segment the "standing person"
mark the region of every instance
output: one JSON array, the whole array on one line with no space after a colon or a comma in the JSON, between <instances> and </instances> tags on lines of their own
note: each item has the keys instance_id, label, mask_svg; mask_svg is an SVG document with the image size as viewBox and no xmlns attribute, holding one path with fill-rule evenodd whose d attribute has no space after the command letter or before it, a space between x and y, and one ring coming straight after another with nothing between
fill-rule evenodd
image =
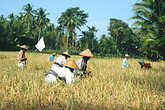
<instances>
[{"instance_id":1,"label":"standing person","mask_svg":"<svg viewBox=\"0 0 165 110\"><path fill-rule=\"evenodd\" d=\"M81 55L83 57L76 62L76 63L79 68L79 70L75 70L74 72L76 75L85 74L85 75L88 74L88 76L91 72L92 71L87 71L87 63L90 58L94 56L93 55L89 49L87 49L85 50L78 55Z\"/></svg>"},{"instance_id":2,"label":"standing person","mask_svg":"<svg viewBox=\"0 0 165 110\"><path fill-rule=\"evenodd\" d=\"M72 60L64 64L64 67L58 68L54 68L50 71L45 74L45 81L49 83L57 83L57 77L62 78L60 79L65 78L65 82L70 85L73 83L74 79L74 75L73 71L76 69L78 69L78 67L74 61L75 60Z\"/></svg>"},{"instance_id":3,"label":"standing person","mask_svg":"<svg viewBox=\"0 0 165 110\"><path fill-rule=\"evenodd\" d=\"M71 57L67 51L65 52L64 52L61 54L62 56L56 58L55 62L54 60L52 67L51 65L51 69L58 68L59 68L63 67L66 62L67 58L70 58Z\"/></svg>"},{"instance_id":4,"label":"standing person","mask_svg":"<svg viewBox=\"0 0 165 110\"><path fill-rule=\"evenodd\" d=\"M52 53L52 54L53 55L49 56L48 61L53 61L53 60L56 55L56 53Z\"/></svg>"},{"instance_id":5,"label":"standing person","mask_svg":"<svg viewBox=\"0 0 165 110\"><path fill-rule=\"evenodd\" d=\"M24 45L20 46L20 49L21 47L19 54L18 55L18 59L17 57L18 61L18 66L21 67L26 64L27 57L26 59L25 54L26 50L27 52L27 47Z\"/></svg>"},{"instance_id":6,"label":"standing person","mask_svg":"<svg viewBox=\"0 0 165 110\"><path fill-rule=\"evenodd\" d=\"M127 54L126 53L125 57L122 62L122 68L128 67L127 68L129 67L128 61L129 55Z\"/></svg>"}]
</instances>

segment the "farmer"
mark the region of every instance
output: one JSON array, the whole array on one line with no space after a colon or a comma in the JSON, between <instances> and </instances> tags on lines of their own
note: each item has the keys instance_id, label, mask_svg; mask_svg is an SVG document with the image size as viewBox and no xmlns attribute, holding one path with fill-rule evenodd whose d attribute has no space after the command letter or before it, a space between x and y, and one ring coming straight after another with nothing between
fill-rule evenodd
<instances>
[{"instance_id":1,"label":"farmer","mask_svg":"<svg viewBox=\"0 0 165 110\"><path fill-rule=\"evenodd\" d=\"M66 59L71 57L67 51L65 52L64 52L61 54L62 56L56 58L55 62L54 60L52 67L51 65L51 69L58 68L59 68L63 67L66 62Z\"/></svg>"},{"instance_id":2,"label":"farmer","mask_svg":"<svg viewBox=\"0 0 165 110\"><path fill-rule=\"evenodd\" d=\"M93 55L89 49L87 49L85 50L78 55L81 55L83 57L76 62L76 63L79 68L79 70L75 70L74 73L77 75L81 75L79 74L84 75L82 74L86 75L90 75L91 71L87 71L87 63L90 58L94 56Z\"/></svg>"},{"instance_id":3,"label":"farmer","mask_svg":"<svg viewBox=\"0 0 165 110\"><path fill-rule=\"evenodd\" d=\"M49 56L48 61L53 61L53 60L56 55L56 53L52 53L52 54L53 55Z\"/></svg>"},{"instance_id":4,"label":"farmer","mask_svg":"<svg viewBox=\"0 0 165 110\"><path fill-rule=\"evenodd\" d=\"M54 68L50 70L50 71L45 74L45 81L49 83L56 83L57 81L57 77L60 77L58 78L63 79L64 78L66 83L70 85L73 83L74 79L74 75L73 71L76 69L78 69L78 67L74 61L75 60L72 60L64 64L64 67L58 68Z\"/></svg>"},{"instance_id":5,"label":"farmer","mask_svg":"<svg viewBox=\"0 0 165 110\"><path fill-rule=\"evenodd\" d=\"M18 61L18 66L21 67L26 64L27 57L26 59L25 54L26 50L27 52L27 47L24 45L23 45L19 47L21 48L21 49L18 55L18 59L17 57Z\"/></svg>"},{"instance_id":6,"label":"farmer","mask_svg":"<svg viewBox=\"0 0 165 110\"><path fill-rule=\"evenodd\" d=\"M129 55L127 54L126 53L125 57L122 62L122 68L128 67L127 68L129 67L128 61Z\"/></svg>"},{"instance_id":7,"label":"farmer","mask_svg":"<svg viewBox=\"0 0 165 110\"><path fill-rule=\"evenodd\" d=\"M151 64L150 63L146 63L142 60L139 60L139 64L141 65L141 69L143 69L143 68L147 69L151 68Z\"/></svg>"}]
</instances>

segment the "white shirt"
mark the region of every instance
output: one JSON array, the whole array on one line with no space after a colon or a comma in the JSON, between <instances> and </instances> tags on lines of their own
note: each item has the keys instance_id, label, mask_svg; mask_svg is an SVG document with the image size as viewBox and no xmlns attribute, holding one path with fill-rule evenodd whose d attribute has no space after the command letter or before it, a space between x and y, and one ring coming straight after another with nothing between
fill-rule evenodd
<instances>
[{"instance_id":1,"label":"white shirt","mask_svg":"<svg viewBox=\"0 0 165 110\"><path fill-rule=\"evenodd\" d=\"M71 84L74 77L74 73L71 72L70 69L63 67L59 68L53 68L52 70L56 72L57 73L59 77L65 77L66 81L67 84Z\"/></svg>"},{"instance_id":2,"label":"white shirt","mask_svg":"<svg viewBox=\"0 0 165 110\"><path fill-rule=\"evenodd\" d=\"M122 68L127 67L128 69L129 66L127 58L124 58L122 62Z\"/></svg>"},{"instance_id":3,"label":"white shirt","mask_svg":"<svg viewBox=\"0 0 165 110\"><path fill-rule=\"evenodd\" d=\"M62 57L57 57L55 61L53 61L61 65L62 66L66 63L66 59L65 56L60 56ZM54 63L51 67L51 69L54 68L61 68L59 65L55 64Z\"/></svg>"}]
</instances>

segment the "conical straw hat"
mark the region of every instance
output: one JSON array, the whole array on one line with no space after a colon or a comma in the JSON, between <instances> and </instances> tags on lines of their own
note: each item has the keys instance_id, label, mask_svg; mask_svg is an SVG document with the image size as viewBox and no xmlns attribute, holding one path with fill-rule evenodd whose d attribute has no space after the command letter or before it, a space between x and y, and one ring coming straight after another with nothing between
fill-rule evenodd
<instances>
[{"instance_id":1,"label":"conical straw hat","mask_svg":"<svg viewBox=\"0 0 165 110\"><path fill-rule=\"evenodd\" d=\"M72 60L64 64L65 66L73 69L79 69L77 65L74 60Z\"/></svg>"},{"instance_id":2,"label":"conical straw hat","mask_svg":"<svg viewBox=\"0 0 165 110\"><path fill-rule=\"evenodd\" d=\"M62 55L65 55L69 57L70 58L71 57L67 51L65 52L63 52Z\"/></svg>"},{"instance_id":3,"label":"conical straw hat","mask_svg":"<svg viewBox=\"0 0 165 110\"><path fill-rule=\"evenodd\" d=\"M79 55L87 57L93 57L93 55L89 49L87 49L85 50L79 54Z\"/></svg>"},{"instance_id":4,"label":"conical straw hat","mask_svg":"<svg viewBox=\"0 0 165 110\"><path fill-rule=\"evenodd\" d=\"M21 46L19 47L27 50L27 47L25 45L21 45L23 46Z\"/></svg>"}]
</instances>

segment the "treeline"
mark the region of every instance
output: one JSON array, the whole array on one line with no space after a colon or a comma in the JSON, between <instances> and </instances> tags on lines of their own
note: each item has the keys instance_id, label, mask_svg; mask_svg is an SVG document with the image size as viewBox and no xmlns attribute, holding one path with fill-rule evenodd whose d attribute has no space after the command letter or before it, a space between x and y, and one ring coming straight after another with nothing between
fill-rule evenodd
<instances>
[{"instance_id":1,"label":"treeline","mask_svg":"<svg viewBox=\"0 0 165 110\"><path fill-rule=\"evenodd\" d=\"M20 45L26 44L30 50L35 50L35 46L40 38L43 37L46 45L46 50L59 50L63 51L67 50L76 52L81 51L88 48L95 54L93 55L111 57L116 56L120 57L127 53L133 56L145 57L151 59L155 61L161 58L165 58L165 2L162 0L143 0L133 5L134 16L129 19L134 19L133 28L129 28L128 24L119 19L111 18L109 24L108 29L107 27L108 32L107 36L103 34L99 40L96 34L98 30L93 25L92 27L88 26L86 31L81 30L81 26L86 26L88 15L88 13L86 13L78 7L70 8L65 11L61 13L61 15L58 19L58 27L51 23L48 17L46 17L50 14L46 12L46 9L40 8L36 10L33 10L33 6L31 4L27 4L23 6L22 11L19 15L14 15L12 12L7 18L2 15L0 17L0 50L18 50ZM80 30L81 34L77 36L76 30Z\"/></svg>"}]
</instances>

